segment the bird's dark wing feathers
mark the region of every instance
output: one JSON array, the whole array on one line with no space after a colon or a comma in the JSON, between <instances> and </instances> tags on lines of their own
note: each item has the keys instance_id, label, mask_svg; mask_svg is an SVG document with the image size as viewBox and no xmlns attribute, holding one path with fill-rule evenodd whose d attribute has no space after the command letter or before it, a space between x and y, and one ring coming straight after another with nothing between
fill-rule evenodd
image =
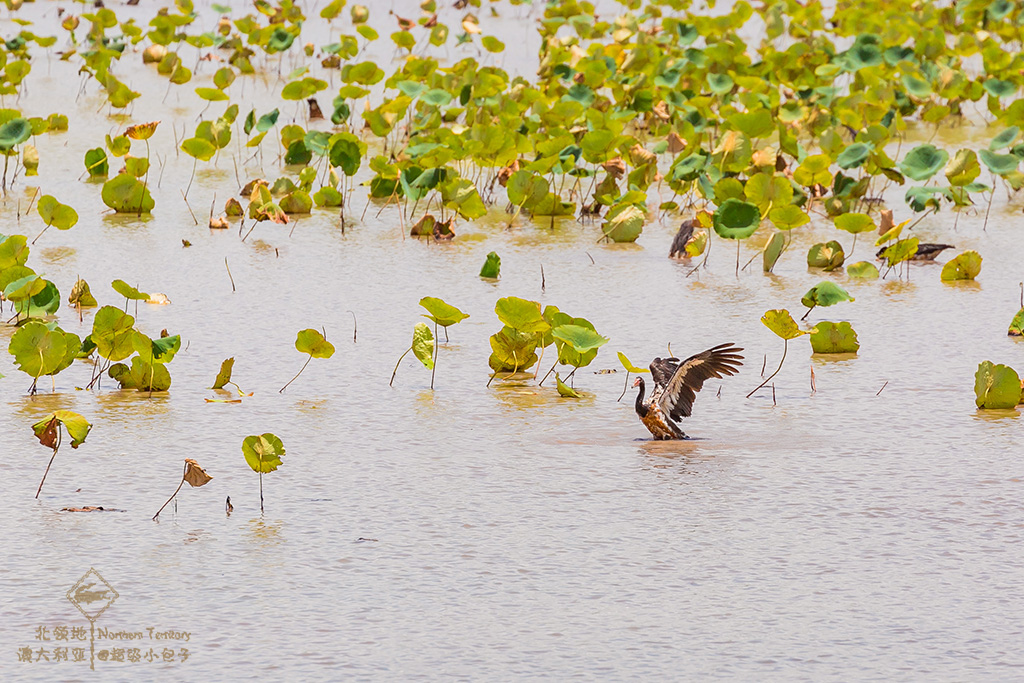
<instances>
[{"instance_id":1,"label":"bird's dark wing feathers","mask_svg":"<svg viewBox=\"0 0 1024 683\"><path fill-rule=\"evenodd\" d=\"M678 365L659 400L659 405L664 413L668 415L674 420L690 416L696 393L700 391L705 381L713 377L718 378L736 374L744 356L738 353L744 349L735 346L731 343L724 343L692 356ZM655 369L652 363L652 374Z\"/></svg>"},{"instance_id":2,"label":"bird's dark wing feathers","mask_svg":"<svg viewBox=\"0 0 1024 683\"><path fill-rule=\"evenodd\" d=\"M681 225L676 235L673 240L670 250L669 257L685 256L685 249L686 245L692 236L694 231L695 223L693 220L685 220Z\"/></svg>"},{"instance_id":3,"label":"bird's dark wing feathers","mask_svg":"<svg viewBox=\"0 0 1024 683\"><path fill-rule=\"evenodd\" d=\"M654 384L663 388L667 385L678 368L680 362L678 358L671 357L669 358L655 358L649 366Z\"/></svg>"}]
</instances>

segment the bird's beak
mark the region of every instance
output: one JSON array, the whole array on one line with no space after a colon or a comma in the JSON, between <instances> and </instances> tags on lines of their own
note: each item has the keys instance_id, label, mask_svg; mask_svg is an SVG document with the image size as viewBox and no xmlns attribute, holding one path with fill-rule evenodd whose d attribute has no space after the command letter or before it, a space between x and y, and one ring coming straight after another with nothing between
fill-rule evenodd
<instances>
[{"instance_id":1,"label":"bird's beak","mask_svg":"<svg viewBox=\"0 0 1024 683\"><path fill-rule=\"evenodd\" d=\"M637 377L634 382L632 386L635 388L635 387L639 386L642 381L642 377Z\"/></svg>"}]
</instances>

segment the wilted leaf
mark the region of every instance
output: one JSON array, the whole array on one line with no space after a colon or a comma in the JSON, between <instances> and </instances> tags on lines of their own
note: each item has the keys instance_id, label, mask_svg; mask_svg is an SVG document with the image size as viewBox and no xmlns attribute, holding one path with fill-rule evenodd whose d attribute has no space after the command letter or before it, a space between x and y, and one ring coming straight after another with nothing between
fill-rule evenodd
<instances>
[{"instance_id":1,"label":"wilted leaf","mask_svg":"<svg viewBox=\"0 0 1024 683\"><path fill-rule=\"evenodd\" d=\"M618 352L617 355L620 362L627 371L635 374L646 373L650 373L649 369L640 368L632 364L631 362L622 352Z\"/></svg>"},{"instance_id":2,"label":"wilted leaf","mask_svg":"<svg viewBox=\"0 0 1024 683\"><path fill-rule=\"evenodd\" d=\"M433 347L434 337L429 327L424 323L416 323L413 336L412 347L413 352L416 357L428 370L434 368Z\"/></svg>"},{"instance_id":3,"label":"wilted leaf","mask_svg":"<svg viewBox=\"0 0 1024 683\"><path fill-rule=\"evenodd\" d=\"M574 389L562 381L560 374L556 372L556 386L559 396L574 398L582 398L582 395L580 394Z\"/></svg>"},{"instance_id":4,"label":"wilted leaf","mask_svg":"<svg viewBox=\"0 0 1024 683\"><path fill-rule=\"evenodd\" d=\"M811 332L800 329L788 310L784 309L773 309L766 312L762 317L761 322L774 333L785 340L790 340L802 335L808 334Z\"/></svg>"},{"instance_id":5,"label":"wilted leaf","mask_svg":"<svg viewBox=\"0 0 1024 683\"><path fill-rule=\"evenodd\" d=\"M185 469L183 479L193 487L200 487L212 480L212 476L208 475L202 467L194 459L185 459Z\"/></svg>"},{"instance_id":6,"label":"wilted leaf","mask_svg":"<svg viewBox=\"0 0 1024 683\"><path fill-rule=\"evenodd\" d=\"M234 358L232 357L223 361L214 383L211 389L220 389L230 382L234 363Z\"/></svg>"}]
</instances>

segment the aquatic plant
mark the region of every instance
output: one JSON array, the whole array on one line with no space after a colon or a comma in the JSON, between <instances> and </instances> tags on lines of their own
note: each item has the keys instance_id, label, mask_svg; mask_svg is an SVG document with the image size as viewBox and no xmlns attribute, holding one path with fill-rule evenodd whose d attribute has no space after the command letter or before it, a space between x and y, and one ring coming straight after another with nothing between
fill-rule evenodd
<instances>
[{"instance_id":1,"label":"aquatic plant","mask_svg":"<svg viewBox=\"0 0 1024 683\"><path fill-rule=\"evenodd\" d=\"M1013 409L1021 402L1022 394L1022 387L1019 375L1013 368L1002 364L996 365L989 361L984 361L979 364L975 377L975 384L976 404L978 408L987 409Z\"/></svg>"},{"instance_id":2,"label":"aquatic plant","mask_svg":"<svg viewBox=\"0 0 1024 683\"><path fill-rule=\"evenodd\" d=\"M297 374L280 389L279 394L283 392L291 383L295 381L313 358L321 358L326 359L332 357L335 352L335 347L325 339L325 333L312 329L306 329L298 332L295 344L296 351L310 355Z\"/></svg>"},{"instance_id":3,"label":"aquatic plant","mask_svg":"<svg viewBox=\"0 0 1024 683\"><path fill-rule=\"evenodd\" d=\"M152 518L155 521L159 516L162 511L176 496L184 484L188 482L191 487L200 487L212 480L212 476L208 475L205 471L195 460L186 458L184 461L184 467L181 481L173 494L161 507Z\"/></svg>"},{"instance_id":4,"label":"aquatic plant","mask_svg":"<svg viewBox=\"0 0 1024 683\"><path fill-rule=\"evenodd\" d=\"M71 447L76 450L86 439L92 426L86 419L79 414L71 411L59 410L48 415L32 425L33 432L43 446L51 448L53 452L36 492L35 498L38 498L50 468L58 452L65 430L71 441Z\"/></svg>"},{"instance_id":5,"label":"aquatic plant","mask_svg":"<svg viewBox=\"0 0 1024 683\"><path fill-rule=\"evenodd\" d=\"M745 396L748 398L761 388L768 384L781 370L788 352L788 341L803 335L812 334L807 330L801 330L787 309L775 309L767 311L761 318L761 322L779 337L784 340L784 350L778 368L749 393Z\"/></svg>"},{"instance_id":6,"label":"aquatic plant","mask_svg":"<svg viewBox=\"0 0 1024 683\"><path fill-rule=\"evenodd\" d=\"M281 459L285 454L285 449L281 439L271 433L263 433L265 434L248 436L242 441L242 451L246 462L254 472L259 473L260 489L260 505L261 515L264 511L263 482L263 474L275 471L279 466L283 464Z\"/></svg>"}]
</instances>

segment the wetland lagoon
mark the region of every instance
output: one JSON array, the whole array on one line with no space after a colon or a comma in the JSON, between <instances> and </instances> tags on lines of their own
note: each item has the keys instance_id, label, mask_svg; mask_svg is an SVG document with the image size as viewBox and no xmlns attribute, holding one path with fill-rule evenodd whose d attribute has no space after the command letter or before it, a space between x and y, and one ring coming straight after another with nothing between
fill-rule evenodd
<instances>
[{"instance_id":1,"label":"wetland lagoon","mask_svg":"<svg viewBox=\"0 0 1024 683\"><path fill-rule=\"evenodd\" d=\"M4 542L1 675L4 680L471 680L1004 681L1022 678L1024 515L1020 372L1024 372L1024 172L1024 9L1011 1L698 4L684 0L383 2L7 2L0 10L0 151L5 154L0 215L0 525ZM701 378L683 439L653 440L635 410L635 381L656 357L686 358L726 342L743 349L736 375Z\"/></svg>"}]
</instances>

